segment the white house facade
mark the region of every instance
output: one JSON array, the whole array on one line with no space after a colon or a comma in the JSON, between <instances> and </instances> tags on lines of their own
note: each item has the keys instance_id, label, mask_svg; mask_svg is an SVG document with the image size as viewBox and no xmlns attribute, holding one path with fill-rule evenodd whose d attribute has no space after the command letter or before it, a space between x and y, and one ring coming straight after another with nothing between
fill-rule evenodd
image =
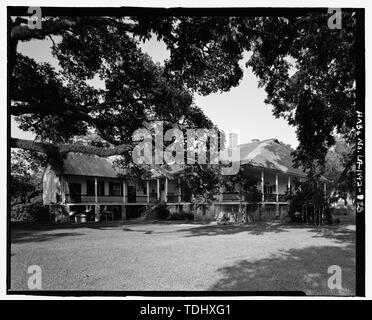
<instances>
[{"instance_id":1,"label":"white house facade","mask_svg":"<svg viewBox=\"0 0 372 320\"><path fill-rule=\"evenodd\" d=\"M208 220L218 219L221 215L226 213L239 214L243 212L255 211L254 215L259 219L273 219L280 218L286 215L288 210L288 204L285 194L292 189L294 179L305 180L307 175L300 170L292 166L291 148L273 139L260 141L256 140L240 145L240 163L244 174L248 175L257 179L258 183L257 188L262 193L259 203L251 203L237 192L225 190L221 187L220 193L215 195L214 200L207 203L200 203L196 206L193 200L192 190L183 190L179 182L180 174L165 174L152 169L149 179L137 179L128 175L125 171L113 165L113 159L78 153L69 153L64 161L62 172L57 172L50 166L46 168L43 178L43 201L45 205L63 205L68 212L94 212L96 215L103 212L111 213L111 219L126 219L137 218L157 203L162 202L166 204L170 211L189 211L194 213L195 219Z\"/></svg>"}]
</instances>

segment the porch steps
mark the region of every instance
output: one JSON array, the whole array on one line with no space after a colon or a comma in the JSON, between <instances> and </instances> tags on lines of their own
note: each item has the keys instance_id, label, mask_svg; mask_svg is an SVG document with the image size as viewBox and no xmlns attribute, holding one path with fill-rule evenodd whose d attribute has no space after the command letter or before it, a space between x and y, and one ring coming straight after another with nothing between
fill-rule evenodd
<instances>
[{"instance_id":1,"label":"porch steps","mask_svg":"<svg viewBox=\"0 0 372 320\"><path fill-rule=\"evenodd\" d=\"M159 202L157 203L155 203L147 207L144 207L143 213L142 211L141 213L141 219L145 220L150 218L149 216L163 203Z\"/></svg>"}]
</instances>

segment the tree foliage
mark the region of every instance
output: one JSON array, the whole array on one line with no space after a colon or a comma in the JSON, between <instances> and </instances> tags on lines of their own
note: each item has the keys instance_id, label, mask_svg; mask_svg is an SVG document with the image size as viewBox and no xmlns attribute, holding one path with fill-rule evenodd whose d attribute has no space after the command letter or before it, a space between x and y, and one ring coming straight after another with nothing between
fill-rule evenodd
<instances>
[{"instance_id":1,"label":"tree foliage","mask_svg":"<svg viewBox=\"0 0 372 320\"><path fill-rule=\"evenodd\" d=\"M227 91L238 84L244 73L239 64L245 50L253 53L246 65L251 67L267 94L266 103L272 105L274 116L283 118L296 128L299 144L294 154L296 163L316 175L323 172L327 151L335 142L335 135L340 134L349 142L354 140L355 109L356 15L348 11L342 13L342 29L329 30L327 22L330 15L310 12L301 16L263 17L230 17L226 16L200 17L149 17L145 16L117 18L107 17L44 17L43 30L30 30L18 19L9 23L10 32L11 104L11 111L23 129L36 133L39 142L30 143L13 138L12 146L52 154L78 151L102 155L121 154L130 150L129 135L145 121L159 119L179 124L210 128L212 123L193 102L193 93L208 94L219 91ZM56 36L61 40L54 43L52 50L63 71L55 71L50 65L37 63L33 60L16 53L17 42ZM170 53L170 57L163 66L155 64L139 47L140 42L153 36L165 43ZM110 143L109 151L94 147L77 148L68 143L72 136L84 134L92 128L105 140ZM98 77L105 82L105 88L97 89L89 85L86 81Z\"/></svg>"},{"instance_id":2,"label":"tree foliage","mask_svg":"<svg viewBox=\"0 0 372 320\"><path fill-rule=\"evenodd\" d=\"M46 164L45 155L25 150L18 150L16 151L12 151L11 158L10 194L11 218L17 220L39 220L47 218L48 210L42 205L42 179L43 169Z\"/></svg>"},{"instance_id":3,"label":"tree foliage","mask_svg":"<svg viewBox=\"0 0 372 320\"><path fill-rule=\"evenodd\" d=\"M314 176L307 180L302 182L297 179L294 180L293 191L288 193L287 197L290 202L288 213L289 218L294 222L312 222L320 225L326 221L328 223L332 223L332 218L328 199L324 193L323 184L318 181Z\"/></svg>"},{"instance_id":4,"label":"tree foliage","mask_svg":"<svg viewBox=\"0 0 372 320\"><path fill-rule=\"evenodd\" d=\"M55 43L52 49L53 54L58 60L63 71L56 72L49 64L40 64L20 54L16 54L11 85L11 114L16 116L21 128L35 133L38 141L53 143L59 149L55 151L50 144L33 144L13 139L12 146L49 153L64 153L77 150L71 146L65 146L74 135L82 135L92 128L105 140L113 146L119 146L110 153L122 154L130 148L122 148L123 144L129 145L131 141L131 134L146 121L162 120L169 123L195 127L210 128L213 124L193 102L191 90L181 83L178 75L168 67L163 67L152 62L149 56L141 52L138 39L145 39L149 37L150 32L154 32L153 27L134 18L128 22L124 19L107 18L103 19L89 18L46 18L46 27L42 33L29 34L28 39L22 31L28 27L13 26L12 33L13 41L18 39L27 40L55 35L61 37L61 41ZM86 81L98 77L105 83L105 88L99 89L90 86ZM157 34L164 36L164 24L172 22L165 19L158 26ZM210 71L207 81L213 81ZM98 149L90 149L91 153L97 153ZM230 66L229 60L224 60L226 66ZM198 78L193 76L197 87ZM80 152L90 152L86 148ZM213 76L219 78L216 71ZM194 63L195 68L201 67Z\"/></svg>"},{"instance_id":5,"label":"tree foliage","mask_svg":"<svg viewBox=\"0 0 372 320\"><path fill-rule=\"evenodd\" d=\"M328 185L331 201L335 201L339 199L343 199L346 205L349 197L355 201L355 191L356 187L355 174L355 163L345 171L346 167L349 166L353 159L355 146L346 142L343 138L337 138L335 146L328 151L326 158L326 163L324 176L331 182Z\"/></svg>"},{"instance_id":6,"label":"tree foliage","mask_svg":"<svg viewBox=\"0 0 372 320\"><path fill-rule=\"evenodd\" d=\"M264 18L261 24L257 23L260 36L256 38L252 46L253 55L248 63L253 69L254 73L260 78L260 85L265 87L267 94L266 103L274 105L273 114L277 117L282 117L288 120L289 124L296 127L297 136L300 143L295 153L295 160L305 168L315 171L316 167L324 169L324 162L328 149L335 144L335 134L339 134L349 141L354 141L355 135L356 103L355 99L356 79L355 71L356 59L356 15L349 12L342 12L342 29L329 29L327 24L328 14L310 14L306 16L286 18Z\"/></svg>"}]
</instances>

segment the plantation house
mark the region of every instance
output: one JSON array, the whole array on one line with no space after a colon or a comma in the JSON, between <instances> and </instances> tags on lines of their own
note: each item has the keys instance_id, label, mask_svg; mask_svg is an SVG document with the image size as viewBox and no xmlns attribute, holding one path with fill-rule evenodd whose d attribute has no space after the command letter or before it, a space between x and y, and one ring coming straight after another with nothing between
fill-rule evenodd
<instances>
[{"instance_id":1,"label":"plantation house","mask_svg":"<svg viewBox=\"0 0 372 320\"><path fill-rule=\"evenodd\" d=\"M171 212L182 210L186 212L194 212L195 219L208 220L217 219L223 213L238 214L245 211L250 212L255 216L265 220L279 218L287 214L288 206L285 195L287 191L292 189L294 179L304 180L307 176L299 169L292 167L291 149L275 139L262 140L253 140L249 143L240 145L241 166L243 174L258 179L257 189L262 193L259 203L251 203L243 196L233 190L227 190L222 187L212 202L194 204L192 190L182 187L178 180L182 178L182 170L171 172L162 172L152 169L148 178L140 179L128 175L125 171L113 165L113 158L104 158L93 155L74 153L69 153L64 161L62 172L57 172L50 166L46 168L43 178L43 201L46 206L56 204L65 206L68 212L94 212L98 221L100 213L110 214L112 219L126 219L137 218L150 210L156 204L163 201Z\"/></svg>"}]
</instances>

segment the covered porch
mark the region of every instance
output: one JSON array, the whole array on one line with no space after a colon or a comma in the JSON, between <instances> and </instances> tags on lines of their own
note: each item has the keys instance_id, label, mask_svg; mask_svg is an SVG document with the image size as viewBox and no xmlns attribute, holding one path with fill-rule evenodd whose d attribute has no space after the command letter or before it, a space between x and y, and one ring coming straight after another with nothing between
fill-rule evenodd
<instances>
[{"instance_id":1,"label":"covered porch","mask_svg":"<svg viewBox=\"0 0 372 320\"><path fill-rule=\"evenodd\" d=\"M169 203L182 204L191 202L192 196L191 192L187 190L182 190L181 184L176 180L171 180L166 177L159 178L150 180L138 181L103 179L96 177L92 179L85 179L81 177L61 177L62 186L61 191L61 203L68 205L119 205L123 204L130 205L147 205L162 201Z\"/></svg>"},{"instance_id":2,"label":"covered porch","mask_svg":"<svg viewBox=\"0 0 372 320\"><path fill-rule=\"evenodd\" d=\"M266 204L288 204L287 196L292 190L293 181L295 178L300 179L304 179L304 177L298 176L292 174L266 168L250 167L244 167L244 174L256 179L258 181L257 188L260 192L261 196L259 203ZM238 192L222 192L217 199L221 202L233 204L246 203L250 203L250 202L245 195Z\"/></svg>"}]
</instances>

